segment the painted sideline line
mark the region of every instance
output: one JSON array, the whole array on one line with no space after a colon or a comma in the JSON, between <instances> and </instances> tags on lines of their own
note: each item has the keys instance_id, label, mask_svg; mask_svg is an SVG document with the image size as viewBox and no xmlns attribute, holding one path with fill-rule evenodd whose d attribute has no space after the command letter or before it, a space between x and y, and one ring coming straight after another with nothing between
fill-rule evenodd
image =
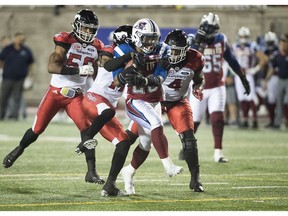
<instances>
[{"instance_id":1,"label":"painted sideline line","mask_svg":"<svg viewBox=\"0 0 288 216\"><path fill-rule=\"evenodd\" d=\"M276 188L287 188L288 186L288 184L286 187L285 185L283 186L279 185L281 186L241 186L231 187L231 189L256 189L269 188L267 189Z\"/></svg>"},{"instance_id":2,"label":"painted sideline line","mask_svg":"<svg viewBox=\"0 0 288 216\"><path fill-rule=\"evenodd\" d=\"M84 174L74 173L33 173L24 173L22 174L0 174L0 178L13 177L27 177L48 176L46 177L55 176L68 176L66 177L73 176L81 176ZM253 173L227 174L201 174L201 176L224 176L265 176L284 175L288 175L288 173L284 172L286 173ZM138 173L136 177L136 179L139 177L143 177L146 175L144 174ZM187 174L181 173L183 174L179 174L179 176L189 176L191 175ZM159 173L149 173L149 175L159 175ZM99 174L101 174L100 172Z\"/></svg>"},{"instance_id":3,"label":"painted sideline line","mask_svg":"<svg viewBox=\"0 0 288 216\"><path fill-rule=\"evenodd\" d=\"M74 205L81 205L110 204L118 204L125 205L123 204L144 203L164 203L187 202L185 203L194 202L209 202L230 201L248 201L250 200L256 202L262 202L265 200L279 200L288 199L288 197L259 197L255 198L247 197L245 198L213 198L203 199L183 200L132 200L126 201L128 200L107 201L84 202L63 202L56 203L58 202L50 203L32 203L34 204L29 203L25 204L26 203L20 204L0 204L0 207L26 207L31 206L29 207L35 206L33 207L42 206L53 206ZM136 196L130 196L133 197L138 197Z\"/></svg>"}]
</instances>

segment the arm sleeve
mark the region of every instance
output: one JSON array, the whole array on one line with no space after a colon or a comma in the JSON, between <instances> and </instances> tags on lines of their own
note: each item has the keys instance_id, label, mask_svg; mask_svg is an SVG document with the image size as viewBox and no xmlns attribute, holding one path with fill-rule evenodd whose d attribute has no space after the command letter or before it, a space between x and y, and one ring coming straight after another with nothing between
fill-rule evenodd
<instances>
[{"instance_id":1,"label":"arm sleeve","mask_svg":"<svg viewBox=\"0 0 288 216\"><path fill-rule=\"evenodd\" d=\"M230 46L227 44L226 43L226 48L224 54L224 58L227 62L229 65L238 76L243 76L243 75L240 64L239 63L236 58L232 53Z\"/></svg>"},{"instance_id":2,"label":"arm sleeve","mask_svg":"<svg viewBox=\"0 0 288 216\"><path fill-rule=\"evenodd\" d=\"M108 71L114 71L118 69L118 68L122 68L125 64L127 62L132 59L130 53L128 53L124 55L116 58L113 58L109 60L104 64L104 68Z\"/></svg>"}]
</instances>

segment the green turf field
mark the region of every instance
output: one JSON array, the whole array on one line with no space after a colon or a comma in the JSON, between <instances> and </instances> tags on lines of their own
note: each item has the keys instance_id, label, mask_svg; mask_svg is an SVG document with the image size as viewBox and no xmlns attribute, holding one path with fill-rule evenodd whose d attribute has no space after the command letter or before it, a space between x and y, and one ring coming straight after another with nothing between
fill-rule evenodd
<instances>
[{"instance_id":1,"label":"green turf field","mask_svg":"<svg viewBox=\"0 0 288 216\"><path fill-rule=\"evenodd\" d=\"M137 195L128 197L100 197L101 186L84 182L86 167L84 154L79 156L73 151L80 141L78 130L73 124L57 123L51 123L45 132L25 152L8 170L0 166L0 211L99 211L251 211L288 211L288 134L286 129L274 131L262 128L258 130L242 130L226 127L224 134L224 153L230 162L226 164L213 163L213 149L211 128L203 123L196 134L198 141L199 154L201 166L201 177L205 192L201 193L190 192L189 187L190 176L185 161L178 161L178 153L181 147L180 140L169 126L164 127L169 141L170 156L174 163L184 167L184 173L172 178L166 177L161 163L153 149L145 164L139 169L135 176L135 187ZM24 122L0 122L0 154L1 164L4 157L17 145L23 134L32 124L32 118ZM106 179L109 169L114 146L106 141L100 135L96 135L99 142L97 149L97 165L98 173ZM120 189L124 189L124 185L120 174L116 183ZM129 163L134 146L133 145L125 164Z\"/></svg>"}]
</instances>

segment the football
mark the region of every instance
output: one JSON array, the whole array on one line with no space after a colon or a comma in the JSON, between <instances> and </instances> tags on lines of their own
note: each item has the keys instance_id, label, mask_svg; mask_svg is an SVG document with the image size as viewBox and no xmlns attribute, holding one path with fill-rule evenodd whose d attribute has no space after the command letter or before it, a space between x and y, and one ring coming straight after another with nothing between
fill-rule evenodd
<instances>
[{"instance_id":1,"label":"football","mask_svg":"<svg viewBox=\"0 0 288 216\"><path fill-rule=\"evenodd\" d=\"M129 67L133 64L133 60L131 60L127 62L125 66L125 69Z\"/></svg>"}]
</instances>

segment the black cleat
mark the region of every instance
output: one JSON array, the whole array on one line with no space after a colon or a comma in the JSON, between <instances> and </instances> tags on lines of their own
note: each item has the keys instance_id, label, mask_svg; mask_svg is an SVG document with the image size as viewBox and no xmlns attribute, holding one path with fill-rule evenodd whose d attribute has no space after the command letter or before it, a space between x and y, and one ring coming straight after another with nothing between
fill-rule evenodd
<instances>
[{"instance_id":1,"label":"black cleat","mask_svg":"<svg viewBox=\"0 0 288 216\"><path fill-rule=\"evenodd\" d=\"M239 127L242 128L249 128L249 125L247 121L243 121L245 122L240 123Z\"/></svg>"},{"instance_id":2,"label":"black cleat","mask_svg":"<svg viewBox=\"0 0 288 216\"><path fill-rule=\"evenodd\" d=\"M105 183L105 180L104 180L99 176L95 170L93 171L87 171L85 178L85 181L90 183L103 184Z\"/></svg>"},{"instance_id":3,"label":"black cleat","mask_svg":"<svg viewBox=\"0 0 288 216\"><path fill-rule=\"evenodd\" d=\"M198 167L192 170L191 171L191 178L189 186L192 191L197 192L204 192L203 186L202 185L200 181L199 165Z\"/></svg>"},{"instance_id":4,"label":"black cleat","mask_svg":"<svg viewBox=\"0 0 288 216\"><path fill-rule=\"evenodd\" d=\"M110 182L106 182L106 183L103 187L102 191L101 192L101 196L107 197L110 196L129 196L128 194L118 189L115 184L115 180L114 182L108 181Z\"/></svg>"},{"instance_id":5,"label":"black cleat","mask_svg":"<svg viewBox=\"0 0 288 216\"><path fill-rule=\"evenodd\" d=\"M75 152L79 155L86 151L86 150L95 149L96 145L97 147L98 141L95 139L90 139L84 142L80 142L80 144L76 147Z\"/></svg>"},{"instance_id":6,"label":"black cleat","mask_svg":"<svg viewBox=\"0 0 288 216\"><path fill-rule=\"evenodd\" d=\"M228 159L223 157L218 158L220 159L214 160L216 163L227 163L228 161Z\"/></svg>"},{"instance_id":7,"label":"black cleat","mask_svg":"<svg viewBox=\"0 0 288 216\"><path fill-rule=\"evenodd\" d=\"M258 129L258 122L257 121L253 121L253 125L252 128L254 129Z\"/></svg>"},{"instance_id":8,"label":"black cleat","mask_svg":"<svg viewBox=\"0 0 288 216\"><path fill-rule=\"evenodd\" d=\"M24 149L22 147L18 146L6 156L3 161L3 166L6 168L8 168L12 166L13 164L17 159L24 151Z\"/></svg>"},{"instance_id":9,"label":"black cleat","mask_svg":"<svg viewBox=\"0 0 288 216\"><path fill-rule=\"evenodd\" d=\"M190 189L194 191L195 192L204 192L204 190L202 184L199 182L198 182L195 184L192 183L191 185L191 181L189 186L190 188Z\"/></svg>"}]
</instances>

